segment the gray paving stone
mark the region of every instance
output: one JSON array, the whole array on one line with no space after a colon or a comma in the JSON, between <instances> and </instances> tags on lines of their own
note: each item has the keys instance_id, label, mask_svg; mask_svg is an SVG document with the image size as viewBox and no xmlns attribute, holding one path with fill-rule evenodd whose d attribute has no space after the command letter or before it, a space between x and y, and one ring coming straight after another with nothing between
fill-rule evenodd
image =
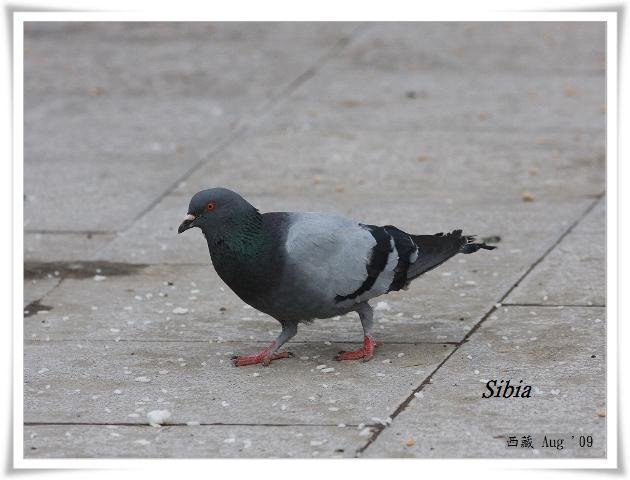
<instances>
[{"instance_id":1,"label":"gray paving stone","mask_svg":"<svg viewBox=\"0 0 630 480\"><path fill-rule=\"evenodd\" d=\"M355 65L385 72L394 71L404 73L433 70L442 70L454 73L477 71L488 73L503 71L531 75L544 75L549 73L586 74L603 74L605 67L605 24L593 22L408 22L395 24L374 23L359 43L349 46L345 55ZM505 41L497 41L498 37Z\"/></svg>"},{"instance_id":2,"label":"gray paving stone","mask_svg":"<svg viewBox=\"0 0 630 480\"><path fill-rule=\"evenodd\" d=\"M577 234L582 233L599 233L606 232L607 218L607 197L605 196L599 200L595 206L574 229L573 232Z\"/></svg>"},{"instance_id":3,"label":"gray paving stone","mask_svg":"<svg viewBox=\"0 0 630 480\"><path fill-rule=\"evenodd\" d=\"M146 412L157 409L169 409L174 423L197 421L204 423L302 424L323 425L378 423L373 417L384 421L392 410L451 352L453 346L437 344L385 344L373 362L337 362L332 359L339 350L339 345L308 344L301 347L295 358L276 361L269 367L257 366L237 368L229 361L232 354L256 353L261 345L252 343L162 342L84 342L79 340L68 342L27 341L25 348L25 393L24 414L25 422L121 423L148 424ZM331 372L317 366L324 364L335 369Z\"/></svg>"},{"instance_id":4,"label":"gray paving stone","mask_svg":"<svg viewBox=\"0 0 630 480\"><path fill-rule=\"evenodd\" d=\"M422 398L413 398L408 406L363 454L368 457L438 457L495 458L500 457L549 458L606 457L606 419L597 413L606 407L606 337L605 310L601 308L510 307L498 311L484 323L471 340L458 349L433 377L433 382L422 388ZM534 387L531 398L482 398L486 382L492 379L510 379L517 384L521 380ZM538 442L534 449L506 447L508 436L530 435L543 440L545 435L564 435L566 448L561 450L541 448ZM592 435L594 443L592 448L577 448L569 436ZM412 438L416 444L408 447L405 442Z\"/></svg>"},{"instance_id":5,"label":"gray paving stone","mask_svg":"<svg viewBox=\"0 0 630 480\"><path fill-rule=\"evenodd\" d=\"M115 238L115 234L77 233L30 233L26 232L24 235L24 256L27 262L58 262L84 260L89 260L97 256L97 252L104 247Z\"/></svg>"},{"instance_id":6,"label":"gray paving stone","mask_svg":"<svg viewBox=\"0 0 630 480\"><path fill-rule=\"evenodd\" d=\"M570 233L563 240L518 286L506 299L506 303L526 303L560 305L606 305L606 261L605 254L606 248L605 233L601 231L597 233Z\"/></svg>"},{"instance_id":7,"label":"gray paving stone","mask_svg":"<svg viewBox=\"0 0 630 480\"><path fill-rule=\"evenodd\" d=\"M292 126L271 128L266 124L202 167L189 179L178 186L176 193L189 196L199 190L215 186L227 185L244 194L264 194L281 198L299 195L342 198L355 195L397 198L400 203L433 199L494 203L512 199L521 200L523 192L530 192L538 203L599 194L605 190L605 147L603 133L554 133L524 134L520 132L508 132L498 135L492 131L471 132L466 130L450 132L415 129L384 129L377 132L362 130L359 122L349 122L347 126L326 127L296 132ZM371 118L380 114L381 107L370 107L365 116ZM342 188L344 195L335 195Z\"/></svg>"},{"instance_id":8,"label":"gray paving stone","mask_svg":"<svg viewBox=\"0 0 630 480\"><path fill-rule=\"evenodd\" d=\"M255 26L229 23L218 24L196 23L142 24L119 23L71 24L28 24L25 32L25 226L35 229L113 230L127 225L189 168L212 152L220 141L234 132L241 120L259 110L322 57L338 41L354 28L351 24L259 24Z\"/></svg>"},{"instance_id":9,"label":"gray paving stone","mask_svg":"<svg viewBox=\"0 0 630 480\"><path fill-rule=\"evenodd\" d=\"M27 458L233 458L337 458L352 457L356 448L365 438L355 427L282 426L229 425L195 426L164 426L159 428L138 426L120 426L116 425L98 426L66 425L62 426L34 426L24 427L25 444L24 451Z\"/></svg>"},{"instance_id":10,"label":"gray paving stone","mask_svg":"<svg viewBox=\"0 0 630 480\"><path fill-rule=\"evenodd\" d=\"M26 306L32 302L42 299L54 288L59 284L60 279L51 275L51 278L42 278L25 280L24 285L23 305Z\"/></svg>"}]
</instances>

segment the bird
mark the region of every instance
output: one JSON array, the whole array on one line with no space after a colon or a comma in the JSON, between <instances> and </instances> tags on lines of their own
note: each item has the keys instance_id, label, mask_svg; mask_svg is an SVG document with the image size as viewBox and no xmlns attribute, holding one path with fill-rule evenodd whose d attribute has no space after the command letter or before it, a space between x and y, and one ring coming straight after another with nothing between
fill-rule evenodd
<instances>
[{"instance_id":1,"label":"bird","mask_svg":"<svg viewBox=\"0 0 630 480\"><path fill-rule=\"evenodd\" d=\"M462 235L462 229L430 235L409 234L392 225L379 226L363 223L332 213L302 212L274 212L262 213L239 194L226 188L219 187L201 190L192 196L186 216L178 228L179 234L195 227L200 229L206 240L214 269L225 284L247 304L277 320L281 326L281 332L273 343L254 355L233 356L234 366L261 364L267 367L272 361L294 356L291 352L279 352L280 348L297 333L298 325L318 319L334 317L355 311L359 316L363 330L363 346L356 350L339 352L335 360L371 360L378 345L373 336L373 309L367 301L385 294L407 288L412 281L457 254L471 254L481 249L491 250L497 247L475 241L475 235Z\"/></svg>"}]
</instances>

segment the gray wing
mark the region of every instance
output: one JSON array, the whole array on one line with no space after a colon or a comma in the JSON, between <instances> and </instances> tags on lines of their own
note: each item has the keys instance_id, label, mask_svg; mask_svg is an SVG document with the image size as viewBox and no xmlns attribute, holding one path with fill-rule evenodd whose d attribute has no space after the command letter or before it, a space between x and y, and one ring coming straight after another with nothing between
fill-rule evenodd
<instances>
[{"instance_id":1,"label":"gray wing","mask_svg":"<svg viewBox=\"0 0 630 480\"><path fill-rule=\"evenodd\" d=\"M286 239L286 257L287 265L292 273L292 281L303 283L321 301L343 307L362 302L379 295L387 293L394 279L398 258L393 238L381 227L364 225L337 215L316 213L292 214L289 230Z\"/></svg>"}]
</instances>

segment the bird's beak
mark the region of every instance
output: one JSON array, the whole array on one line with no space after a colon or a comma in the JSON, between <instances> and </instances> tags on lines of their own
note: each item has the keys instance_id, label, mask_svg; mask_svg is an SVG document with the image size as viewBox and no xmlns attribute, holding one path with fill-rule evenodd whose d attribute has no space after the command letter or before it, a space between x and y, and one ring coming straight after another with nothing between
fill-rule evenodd
<instances>
[{"instance_id":1,"label":"bird's beak","mask_svg":"<svg viewBox=\"0 0 630 480\"><path fill-rule=\"evenodd\" d=\"M178 234L180 234L185 231L193 227L194 227L193 222L196 218L195 216L191 214L187 214L183 221L180 225L178 229Z\"/></svg>"}]
</instances>

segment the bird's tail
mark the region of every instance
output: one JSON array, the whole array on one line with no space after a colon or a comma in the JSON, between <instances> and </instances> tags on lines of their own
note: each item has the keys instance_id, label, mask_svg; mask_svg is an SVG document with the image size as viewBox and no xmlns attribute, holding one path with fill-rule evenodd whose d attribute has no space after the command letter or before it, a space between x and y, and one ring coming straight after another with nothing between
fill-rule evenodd
<instances>
[{"instance_id":1,"label":"bird's tail","mask_svg":"<svg viewBox=\"0 0 630 480\"><path fill-rule=\"evenodd\" d=\"M407 275L408 280L411 280L426 272L440 265L450 258L458 253L470 254L480 249L492 250L497 247L487 245L484 243L475 243L475 236L469 235L462 235L462 230L458 229L446 234L442 233L438 233L434 235L411 235L411 238L418 248L418 259L409 267Z\"/></svg>"},{"instance_id":2,"label":"bird's tail","mask_svg":"<svg viewBox=\"0 0 630 480\"><path fill-rule=\"evenodd\" d=\"M467 242L460 248L459 253L468 254L473 253L481 249L492 250L496 248L496 246L488 245L484 242L480 243L475 243L476 237L475 235L467 235L463 237ZM461 230L457 230L452 233L459 232L461 235Z\"/></svg>"}]
</instances>

